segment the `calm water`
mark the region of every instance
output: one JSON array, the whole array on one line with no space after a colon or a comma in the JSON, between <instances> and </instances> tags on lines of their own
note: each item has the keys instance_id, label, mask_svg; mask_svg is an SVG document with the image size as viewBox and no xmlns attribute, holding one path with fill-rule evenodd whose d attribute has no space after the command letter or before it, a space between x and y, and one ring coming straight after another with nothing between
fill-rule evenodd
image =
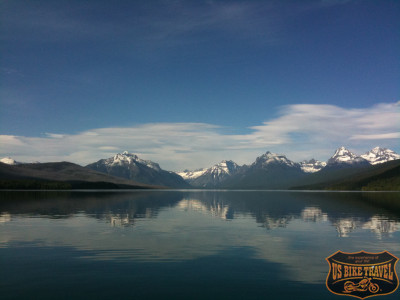
<instances>
[{"instance_id":1,"label":"calm water","mask_svg":"<svg viewBox=\"0 0 400 300\"><path fill-rule=\"evenodd\" d=\"M336 251L355 252L362 250L373 252L388 251L400 258L400 193L342 193L243 191L160 191L104 192L0 192L0 299L126 299L344 299L330 293L324 285L329 266L325 258ZM378 299L399 299L400 291L390 295Z\"/></svg>"}]
</instances>

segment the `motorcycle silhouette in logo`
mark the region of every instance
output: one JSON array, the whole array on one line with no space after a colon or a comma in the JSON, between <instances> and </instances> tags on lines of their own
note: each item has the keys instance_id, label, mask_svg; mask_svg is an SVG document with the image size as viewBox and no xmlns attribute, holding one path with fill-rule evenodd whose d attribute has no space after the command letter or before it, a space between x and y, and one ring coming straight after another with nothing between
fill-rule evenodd
<instances>
[{"instance_id":1,"label":"motorcycle silhouette in logo","mask_svg":"<svg viewBox=\"0 0 400 300\"><path fill-rule=\"evenodd\" d=\"M344 285L344 293L350 293L355 291L364 292L368 290L372 293L377 293L379 290L379 285L371 282L371 278L365 278L356 283L355 283L351 281L346 281Z\"/></svg>"}]
</instances>

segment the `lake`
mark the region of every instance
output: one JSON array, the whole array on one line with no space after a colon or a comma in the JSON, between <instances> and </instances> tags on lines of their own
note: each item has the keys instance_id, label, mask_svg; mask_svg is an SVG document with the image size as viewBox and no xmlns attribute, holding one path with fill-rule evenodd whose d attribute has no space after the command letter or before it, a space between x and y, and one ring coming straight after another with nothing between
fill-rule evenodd
<instances>
[{"instance_id":1,"label":"lake","mask_svg":"<svg viewBox=\"0 0 400 300\"><path fill-rule=\"evenodd\" d=\"M330 267L325 259L338 250L346 252L380 252L386 250L400 258L400 193L257 191L159 191L29 191L0 192L0 299L238 299L347 299L327 291L325 281ZM379 298L385 299L399 299L400 291Z\"/></svg>"}]
</instances>

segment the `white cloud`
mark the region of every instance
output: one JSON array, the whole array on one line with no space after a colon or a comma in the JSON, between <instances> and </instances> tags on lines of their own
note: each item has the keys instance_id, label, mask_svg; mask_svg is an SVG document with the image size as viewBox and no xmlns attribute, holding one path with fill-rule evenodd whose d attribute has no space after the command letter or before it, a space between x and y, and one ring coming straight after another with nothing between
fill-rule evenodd
<instances>
[{"instance_id":1,"label":"white cloud","mask_svg":"<svg viewBox=\"0 0 400 300\"><path fill-rule=\"evenodd\" d=\"M126 150L137 153L140 157L158 162L164 169L173 170L192 169L209 166L223 159L232 159L241 164L250 163L258 156L268 150L285 154L291 159L298 161L314 157L318 159L327 159L337 147L343 145L360 154L377 145L390 148L399 152L400 127L400 102L380 104L361 109L350 109L329 105L298 104L281 107L279 116L260 125L251 127L251 133L238 135L223 133L226 128L211 124L197 123L153 123L130 127L101 128L70 135L66 134L48 133L43 137L32 137L0 135L0 157L10 156L19 161L56 161L67 160L84 165Z\"/></svg>"}]
</instances>

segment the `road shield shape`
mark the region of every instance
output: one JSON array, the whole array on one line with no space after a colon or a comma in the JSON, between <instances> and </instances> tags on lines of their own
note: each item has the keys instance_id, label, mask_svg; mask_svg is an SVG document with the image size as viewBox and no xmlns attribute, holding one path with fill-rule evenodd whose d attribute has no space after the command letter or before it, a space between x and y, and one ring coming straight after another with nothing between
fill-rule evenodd
<instances>
[{"instance_id":1,"label":"road shield shape","mask_svg":"<svg viewBox=\"0 0 400 300\"><path fill-rule=\"evenodd\" d=\"M369 297L385 295L395 292L399 285L399 281L395 269L398 258L387 251L376 253L371 253L363 251L352 253L338 251L326 258L330 268L327 276L326 283L328 290L335 294L349 296L364 299Z\"/></svg>"}]
</instances>

